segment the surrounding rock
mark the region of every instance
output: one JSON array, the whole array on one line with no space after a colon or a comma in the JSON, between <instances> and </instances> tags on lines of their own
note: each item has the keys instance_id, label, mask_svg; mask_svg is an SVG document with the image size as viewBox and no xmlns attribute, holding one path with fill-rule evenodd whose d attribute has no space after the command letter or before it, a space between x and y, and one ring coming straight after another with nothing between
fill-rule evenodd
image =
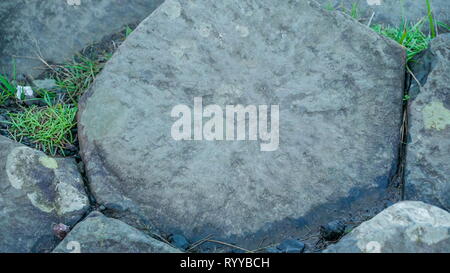
<instances>
[{"instance_id":1,"label":"surrounding rock","mask_svg":"<svg viewBox=\"0 0 450 273\"><path fill-rule=\"evenodd\" d=\"M423 85L425 85L429 75L433 68L435 67L438 60L435 55L432 53L430 48L415 56L409 63L410 68L414 75L414 77L410 76L411 85L410 83L409 91L410 101L414 100L420 92Z\"/></svg>"},{"instance_id":2,"label":"surrounding rock","mask_svg":"<svg viewBox=\"0 0 450 273\"><path fill-rule=\"evenodd\" d=\"M279 244L277 247L278 251L279 250L283 253L301 253L303 252L305 248L305 244L300 241L293 239L288 239Z\"/></svg>"},{"instance_id":3,"label":"surrounding rock","mask_svg":"<svg viewBox=\"0 0 450 273\"><path fill-rule=\"evenodd\" d=\"M342 221L336 220L329 223L324 226L321 226L320 230L321 236L324 239L328 241L333 241L337 240L342 236L345 231L346 226Z\"/></svg>"},{"instance_id":4,"label":"surrounding rock","mask_svg":"<svg viewBox=\"0 0 450 273\"><path fill-rule=\"evenodd\" d=\"M341 14L321 10L313 1L214 1L198 0L186 1L168 0L141 24L118 50L80 102L79 135L82 153L92 190L98 202L111 210L120 210L144 216L165 233L182 233L192 242L211 234L249 249L257 248L263 236L279 241L301 230L297 223L321 220L321 224L332 221L327 209L338 208L335 214L351 212L339 205L364 199L364 206L375 206L368 197L383 191L396 167L403 90L405 55L403 48ZM184 104L192 108L194 97L203 97L204 105L280 105L280 141L278 149L271 152L261 151L262 141L175 141L171 135L171 129L176 119L170 116L173 106Z\"/></svg>"},{"instance_id":5,"label":"surrounding rock","mask_svg":"<svg viewBox=\"0 0 450 273\"><path fill-rule=\"evenodd\" d=\"M410 139L407 152L405 182L406 187L405 193L407 199L422 201L450 210L450 111L450 33L439 36L431 42L430 50L423 61L430 71L425 77L420 77L426 80L420 92L410 104L409 109L409 131Z\"/></svg>"},{"instance_id":6,"label":"surrounding rock","mask_svg":"<svg viewBox=\"0 0 450 273\"><path fill-rule=\"evenodd\" d=\"M15 63L17 75L27 74L33 76L39 75L45 67L36 57L40 54L48 63L61 63L71 58L79 51L94 42L100 42L102 38L118 31L125 25L139 22L151 13L164 0L136 0L130 1L120 0L116 1L104 0L80 0L80 5L68 4L72 1L59 0L35 1L31 0L16 0L12 1L0 1L0 57L1 72L11 73L13 69L12 56L16 57Z\"/></svg>"},{"instance_id":7,"label":"surrounding rock","mask_svg":"<svg viewBox=\"0 0 450 273\"><path fill-rule=\"evenodd\" d=\"M169 237L169 240L172 245L180 249L184 250L188 249L189 245L190 245L186 238L183 236L178 234L174 234Z\"/></svg>"},{"instance_id":8,"label":"surrounding rock","mask_svg":"<svg viewBox=\"0 0 450 273\"><path fill-rule=\"evenodd\" d=\"M160 241L156 240L136 229L116 219L109 218L98 212L92 212L87 218L75 226L62 242L55 248L54 253L66 253L70 252L87 253L179 253L180 251Z\"/></svg>"},{"instance_id":9,"label":"surrounding rock","mask_svg":"<svg viewBox=\"0 0 450 273\"><path fill-rule=\"evenodd\" d=\"M329 253L359 253L363 252L388 253L413 253L450 252L450 214L444 210L422 202L412 201L404 201L396 204L386 209L370 220L363 223L343 238L337 243L328 247L324 252Z\"/></svg>"},{"instance_id":10,"label":"surrounding rock","mask_svg":"<svg viewBox=\"0 0 450 273\"><path fill-rule=\"evenodd\" d=\"M39 252L51 250L56 244L53 232L53 226L58 223L72 226L80 219L90 206L84 190L84 186L74 159L56 159L48 157L43 153L14 142L0 135L0 252Z\"/></svg>"},{"instance_id":11,"label":"surrounding rock","mask_svg":"<svg viewBox=\"0 0 450 273\"><path fill-rule=\"evenodd\" d=\"M374 12L374 16L371 23L375 24L381 24L395 26L400 26L405 18L407 22L414 24L428 15L426 0L342 0L316 0L326 7L342 11L350 14L352 9L352 5L356 4L358 9L358 19L367 24ZM450 25L450 1L446 0L432 0L432 7L434 15L436 21L440 21Z\"/></svg>"}]
</instances>

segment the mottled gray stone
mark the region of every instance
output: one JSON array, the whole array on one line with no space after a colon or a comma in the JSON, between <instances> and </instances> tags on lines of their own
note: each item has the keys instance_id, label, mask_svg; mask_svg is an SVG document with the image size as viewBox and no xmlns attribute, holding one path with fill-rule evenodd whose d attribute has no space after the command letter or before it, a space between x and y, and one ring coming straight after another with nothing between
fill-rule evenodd
<instances>
[{"instance_id":1,"label":"mottled gray stone","mask_svg":"<svg viewBox=\"0 0 450 273\"><path fill-rule=\"evenodd\" d=\"M79 51L94 42L100 42L102 38L117 32L125 25L129 24L138 23L151 13L164 0L135 0L131 1L121 0L112 1L108 0L80 0L80 5L69 5L70 0L48 0L44 1L28 0L14 0L10 1L0 1L0 73L12 73L12 57L17 56L15 61L17 73L19 77L23 74L34 76L39 75L45 67L36 57L40 54L47 62L60 63L69 60Z\"/></svg>"},{"instance_id":2,"label":"mottled gray stone","mask_svg":"<svg viewBox=\"0 0 450 273\"><path fill-rule=\"evenodd\" d=\"M51 250L56 244L52 229L53 225L60 223L72 226L80 219L89 207L89 201L85 193L82 179L74 159L63 159L51 158L40 152L12 141L0 135L0 252L38 252Z\"/></svg>"},{"instance_id":3,"label":"mottled gray stone","mask_svg":"<svg viewBox=\"0 0 450 273\"><path fill-rule=\"evenodd\" d=\"M378 24L382 24L396 26L400 26L405 18L407 22L414 24L427 16L427 6L425 0L316 0L327 8L333 7L336 10L344 11L349 14L353 4L357 4L358 10L358 19L362 22L367 23L370 19L373 13L376 12L371 23ZM435 19L448 24L450 23L450 1L446 0L431 0Z\"/></svg>"},{"instance_id":4,"label":"mottled gray stone","mask_svg":"<svg viewBox=\"0 0 450 273\"><path fill-rule=\"evenodd\" d=\"M386 209L370 220L363 223L343 238L337 243L328 247L324 252L327 253L442 253L446 253L450 252L450 214L444 210L422 202L412 201L405 201L396 204Z\"/></svg>"},{"instance_id":5,"label":"mottled gray stone","mask_svg":"<svg viewBox=\"0 0 450 273\"><path fill-rule=\"evenodd\" d=\"M322 205L361 198L370 191L384 187L396 166L402 101L405 54L401 47L341 14L328 12L307 1L181 1L169 0L162 5L135 30L106 66L80 104L79 125L81 149L93 192L100 203L111 209L135 212L146 217L161 230L170 233L182 233L193 243L193 238L210 234L238 243L258 246L263 236L279 241L289 236L276 237L279 233L274 223L286 228L282 221L313 215L317 219L323 215L325 223L333 220L333 215L318 213L315 209ZM171 136L171 128L176 119L171 117L171 109L180 103L192 107L195 96L203 96L204 104L280 105L280 147L275 152L260 152L260 141L175 141Z\"/></svg>"},{"instance_id":6,"label":"mottled gray stone","mask_svg":"<svg viewBox=\"0 0 450 273\"><path fill-rule=\"evenodd\" d=\"M180 251L165 243L152 238L138 230L118 220L106 217L102 214L98 212L93 212L85 219L76 225L59 245L54 249L54 253L119 253L180 253Z\"/></svg>"},{"instance_id":7,"label":"mottled gray stone","mask_svg":"<svg viewBox=\"0 0 450 273\"><path fill-rule=\"evenodd\" d=\"M56 80L52 79L45 79L41 80L34 80L33 83L36 87L38 89L52 90L53 89L58 88L58 86L56 82Z\"/></svg>"},{"instance_id":8,"label":"mottled gray stone","mask_svg":"<svg viewBox=\"0 0 450 273\"><path fill-rule=\"evenodd\" d=\"M450 33L439 36L431 42L430 50L425 54L426 58L418 61L426 63L425 67L430 71L424 79L424 84L415 98L409 105L409 133L410 137L407 154L405 183L407 199L423 201L450 210ZM421 75L420 71L416 74Z\"/></svg>"}]
</instances>

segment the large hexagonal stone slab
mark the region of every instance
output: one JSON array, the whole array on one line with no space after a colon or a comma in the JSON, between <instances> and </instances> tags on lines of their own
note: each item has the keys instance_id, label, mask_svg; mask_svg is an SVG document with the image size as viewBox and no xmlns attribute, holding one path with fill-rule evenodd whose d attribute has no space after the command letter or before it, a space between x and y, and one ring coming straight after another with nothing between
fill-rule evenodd
<instances>
[{"instance_id":1,"label":"large hexagonal stone slab","mask_svg":"<svg viewBox=\"0 0 450 273\"><path fill-rule=\"evenodd\" d=\"M214 1L198 0L186 1L168 0L143 22L119 49L83 100L79 117L82 151L92 189L99 202L111 210L148 219L162 231L182 233L191 240L210 234L250 247L258 245L270 234L270 240L290 236L305 223L311 226L317 219L330 220L339 213L350 212L342 206L362 199L364 206L371 206L370 200L385 188L396 166L401 117L405 54L402 48L343 15L324 11L311 1L282 1L264 0ZM258 122L261 131L267 126L275 130L277 126L275 113L279 110L279 144L274 133L272 151L262 151L268 135L257 134L256 140L208 140L212 135L203 136L199 130L201 123L205 128L211 118L197 118L199 113L184 116L187 125L184 137L198 140L176 140L171 130L181 122L176 109L193 110L195 99L206 110L208 105L218 105L214 110L226 112L226 105L254 106L260 110L258 118L270 116L271 123ZM223 139L233 123L220 122L223 117L217 112L216 129L223 125ZM253 114L235 121L249 120L254 126ZM261 105L273 111L268 116Z\"/></svg>"}]
</instances>

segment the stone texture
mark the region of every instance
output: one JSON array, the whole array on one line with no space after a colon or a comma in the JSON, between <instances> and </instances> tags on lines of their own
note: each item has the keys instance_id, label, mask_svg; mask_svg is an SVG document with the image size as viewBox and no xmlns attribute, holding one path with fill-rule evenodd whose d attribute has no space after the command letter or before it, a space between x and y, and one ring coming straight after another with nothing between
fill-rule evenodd
<instances>
[{"instance_id":1,"label":"stone texture","mask_svg":"<svg viewBox=\"0 0 450 273\"><path fill-rule=\"evenodd\" d=\"M75 0L48 0L44 1L28 0L14 0L12 1L0 1L0 60L0 73L12 73L12 56L16 56L16 69L19 77L23 74L37 76L42 72L43 64L36 58L38 52L47 62L60 63L71 58L79 51L94 42L100 42L102 38L118 31L126 24L138 23L151 13L164 0L135 0L131 1L121 0L114 1L106 0L80 0L80 5L69 5Z\"/></svg>"},{"instance_id":2,"label":"stone texture","mask_svg":"<svg viewBox=\"0 0 450 273\"><path fill-rule=\"evenodd\" d=\"M89 208L89 202L84 190L84 186L75 161L71 159L57 159L51 158L40 152L16 143L0 135L0 252L38 252L51 250L56 244L52 229L55 224L61 223L70 226L75 224Z\"/></svg>"},{"instance_id":3,"label":"stone texture","mask_svg":"<svg viewBox=\"0 0 450 273\"><path fill-rule=\"evenodd\" d=\"M92 212L87 218L75 226L72 230L58 246L54 249L53 253L144 253L180 253L180 251L163 242L156 240L136 229L116 219L109 218L98 212Z\"/></svg>"},{"instance_id":4,"label":"stone texture","mask_svg":"<svg viewBox=\"0 0 450 273\"><path fill-rule=\"evenodd\" d=\"M450 210L450 85L450 33L436 37L431 43L430 49L417 66L430 71L427 75L421 77L423 86L409 106L409 134L410 138L407 153L405 183L407 199L423 201ZM416 66L415 72L419 75L426 75L420 72Z\"/></svg>"},{"instance_id":5,"label":"stone texture","mask_svg":"<svg viewBox=\"0 0 450 273\"><path fill-rule=\"evenodd\" d=\"M238 243L257 246L266 235L276 242L291 236L277 227L285 228L292 219L294 232L311 216L317 219L324 216L322 224L333 220L332 215L323 212L336 204L361 199L374 192L382 191L396 166L402 101L405 53L401 47L341 14L327 12L306 1L291 2L285 1L182 1L168 0L140 25L118 50L80 104L79 133L82 152L93 192L99 202L110 209L132 212L146 217L161 230L168 233L182 233L192 242L209 234ZM175 141L171 136L171 128L176 119L171 117L171 109L180 103L193 107L193 98L202 96L204 105L280 105L280 143L278 151L260 152L260 141Z\"/></svg>"},{"instance_id":6,"label":"stone texture","mask_svg":"<svg viewBox=\"0 0 450 273\"><path fill-rule=\"evenodd\" d=\"M372 252L377 253L446 253L450 252L450 214L444 210L422 202L412 201L404 201L396 204L386 209L370 220L363 223L343 238L337 243L328 247L324 252L327 253L368 253Z\"/></svg>"},{"instance_id":7,"label":"stone texture","mask_svg":"<svg viewBox=\"0 0 450 273\"><path fill-rule=\"evenodd\" d=\"M338 10L343 11L349 14L353 4L358 4L358 13L360 21L367 24L373 13L375 13L372 23L377 24L382 24L394 26L398 26L402 24L403 17L408 22L415 24L420 20L427 16L427 6L425 0L316 0L326 7L332 7ZM434 14L436 20L449 24L450 22L450 1L446 0L431 0Z\"/></svg>"},{"instance_id":8,"label":"stone texture","mask_svg":"<svg viewBox=\"0 0 450 273\"><path fill-rule=\"evenodd\" d=\"M292 239L287 239L279 244L277 247L277 249L281 251L283 253L301 253L303 252L305 248L305 244L302 242L298 240Z\"/></svg>"}]
</instances>

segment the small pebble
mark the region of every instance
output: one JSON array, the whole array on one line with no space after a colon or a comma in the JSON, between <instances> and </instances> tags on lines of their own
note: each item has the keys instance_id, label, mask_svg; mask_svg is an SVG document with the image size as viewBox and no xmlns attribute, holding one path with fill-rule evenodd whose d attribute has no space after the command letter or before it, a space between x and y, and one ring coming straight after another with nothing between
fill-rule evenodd
<instances>
[{"instance_id":1,"label":"small pebble","mask_svg":"<svg viewBox=\"0 0 450 273\"><path fill-rule=\"evenodd\" d=\"M55 80L53 79L45 79L41 80L34 80L33 83L38 89L52 90L53 89L58 88L58 87Z\"/></svg>"},{"instance_id":2,"label":"small pebble","mask_svg":"<svg viewBox=\"0 0 450 273\"><path fill-rule=\"evenodd\" d=\"M63 240L69 232L70 230L69 226L68 226L64 224L60 223L58 224L53 226L53 232L57 238L58 237L61 240Z\"/></svg>"}]
</instances>

